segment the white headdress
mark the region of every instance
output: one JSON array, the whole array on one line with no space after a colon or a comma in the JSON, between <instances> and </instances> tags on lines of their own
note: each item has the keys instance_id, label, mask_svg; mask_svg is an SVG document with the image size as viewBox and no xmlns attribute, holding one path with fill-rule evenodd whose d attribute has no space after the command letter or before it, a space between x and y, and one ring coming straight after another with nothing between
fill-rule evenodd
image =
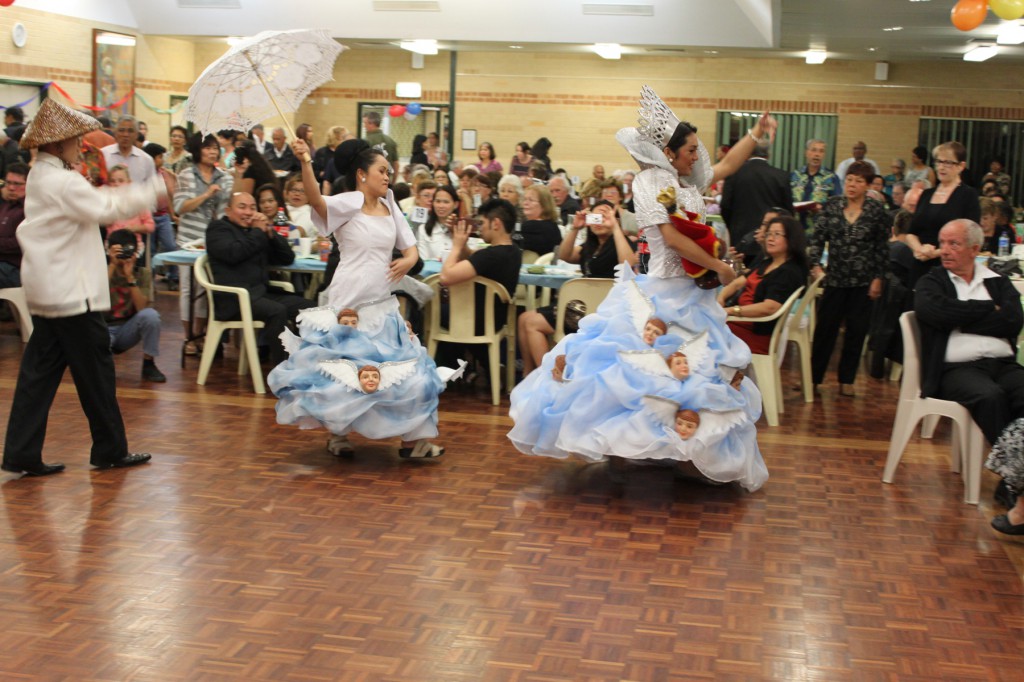
<instances>
[{"instance_id":1,"label":"white headdress","mask_svg":"<svg viewBox=\"0 0 1024 682\"><path fill-rule=\"evenodd\" d=\"M676 173L663 151L681 121L649 86L645 85L641 91L638 125L634 128L623 128L617 132L616 139L638 163L642 169L657 167ZM686 183L698 187L703 191L710 183L713 177L713 171L709 154L698 138L698 159L691 169L690 175L683 178Z\"/></svg>"}]
</instances>

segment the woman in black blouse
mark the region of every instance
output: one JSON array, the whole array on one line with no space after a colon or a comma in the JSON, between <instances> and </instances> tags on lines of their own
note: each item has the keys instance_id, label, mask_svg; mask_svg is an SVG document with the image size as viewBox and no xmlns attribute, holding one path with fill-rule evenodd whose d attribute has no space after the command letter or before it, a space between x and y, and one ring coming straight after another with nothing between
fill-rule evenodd
<instances>
[{"instance_id":1,"label":"woman in black blouse","mask_svg":"<svg viewBox=\"0 0 1024 682\"><path fill-rule=\"evenodd\" d=\"M866 196L870 178L874 175L874 168L865 162L855 162L849 167L844 183L844 195L829 198L817 217L809 251L812 273L815 278L824 273L820 263L827 242L828 248L828 267L823 294L818 305L817 322L812 345L812 376L814 385L822 384L841 326L845 324L845 335L838 368L840 393L845 396L854 396L853 385L869 323L872 302L881 295L883 279L888 266L888 243L891 221L882 203Z\"/></svg>"},{"instance_id":2,"label":"woman in black blouse","mask_svg":"<svg viewBox=\"0 0 1024 682\"><path fill-rule=\"evenodd\" d=\"M979 223L980 217L980 207L977 191L961 182L961 174L965 168L966 150L961 143L953 141L941 144L933 150L933 154L938 183L935 187L925 190L920 197L906 242L912 249L919 265L914 275L912 284L932 267L939 265L938 235L941 228L950 221L965 218Z\"/></svg>"},{"instance_id":3,"label":"woman in black blouse","mask_svg":"<svg viewBox=\"0 0 1024 682\"><path fill-rule=\"evenodd\" d=\"M541 255L552 252L563 239L558 222L560 215L549 190L543 185L535 184L525 188L521 204L524 221L521 225L521 248Z\"/></svg>"},{"instance_id":4,"label":"woman in black blouse","mask_svg":"<svg viewBox=\"0 0 1024 682\"><path fill-rule=\"evenodd\" d=\"M610 202L602 200L595 203L590 212L602 216L602 223L598 225L585 225L586 213L582 211L575 213L572 225L561 242L558 255L559 259L566 262L580 265L584 277L611 278L615 276L615 267L625 260L631 267L636 264L635 245L627 239L615 217L615 208ZM547 337L554 333L555 311L551 305L537 310L525 312L518 317L518 341L523 363L523 377L540 365L544 355L549 349ZM576 245L579 232L586 228L586 237L582 244Z\"/></svg>"},{"instance_id":5,"label":"woman in black blouse","mask_svg":"<svg viewBox=\"0 0 1024 682\"><path fill-rule=\"evenodd\" d=\"M775 313L790 296L807 282L808 270L804 229L798 221L790 217L774 217L769 219L765 227L764 246L767 257L745 277L739 277L723 289L719 296L720 303L733 317L763 317ZM749 346L752 353L767 354L776 322L728 322L730 329ZM735 292L742 290L737 305L729 306L725 303Z\"/></svg>"}]
</instances>

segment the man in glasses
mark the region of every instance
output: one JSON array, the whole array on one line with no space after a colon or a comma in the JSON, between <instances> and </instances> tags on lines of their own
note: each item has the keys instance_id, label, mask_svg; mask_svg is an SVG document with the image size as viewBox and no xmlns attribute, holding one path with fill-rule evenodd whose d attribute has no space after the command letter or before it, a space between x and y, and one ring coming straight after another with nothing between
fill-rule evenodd
<instances>
[{"instance_id":1,"label":"man in glasses","mask_svg":"<svg viewBox=\"0 0 1024 682\"><path fill-rule=\"evenodd\" d=\"M133 116L123 115L118 120L114 130L115 144L101 148L107 168L112 168L118 164L128 166L131 182L138 184L148 183L153 176L157 175L153 159L135 144L138 138L138 122Z\"/></svg>"},{"instance_id":2,"label":"man in glasses","mask_svg":"<svg viewBox=\"0 0 1024 682\"><path fill-rule=\"evenodd\" d=\"M17 228L24 219L24 203L26 182L30 167L20 162L9 165L4 178L4 184L0 192L0 288L21 287L20 269L22 253L15 235Z\"/></svg>"}]
</instances>

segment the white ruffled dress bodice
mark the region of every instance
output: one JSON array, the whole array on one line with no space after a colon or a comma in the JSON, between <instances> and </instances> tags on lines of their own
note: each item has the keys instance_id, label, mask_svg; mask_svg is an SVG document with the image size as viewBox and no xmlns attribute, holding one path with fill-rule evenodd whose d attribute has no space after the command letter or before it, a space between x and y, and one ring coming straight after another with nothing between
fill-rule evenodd
<instances>
[{"instance_id":1,"label":"white ruffled dress bodice","mask_svg":"<svg viewBox=\"0 0 1024 682\"><path fill-rule=\"evenodd\" d=\"M648 276L659 278L673 278L686 276L679 255L667 247L658 225L670 223L668 212L657 200L658 193L669 187L674 187L678 208L699 215L698 221L703 222L705 215L705 205L700 188L688 185L680 185L678 175L665 169L655 167L641 171L635 179L633 188L637 222L649 245L650 251L650 259L648 263Z\"/></svg>"}]
</instances>

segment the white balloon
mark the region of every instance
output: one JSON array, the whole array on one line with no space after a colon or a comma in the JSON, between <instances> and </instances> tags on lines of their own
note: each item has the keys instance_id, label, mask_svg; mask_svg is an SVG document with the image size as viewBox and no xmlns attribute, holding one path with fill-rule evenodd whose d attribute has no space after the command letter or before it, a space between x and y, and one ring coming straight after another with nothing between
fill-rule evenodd
<instances>
[{"instance_id":1,"label":"white balloon","mask_svg":"<svg viewBox=\"0 0 1024 682\"><path fill-rule=\"evenodd\" d=\"M405 119L405 120L410 121L414 120L417 118L417 114L409 113L411 112L406 111L403 115Z\"/></svg>"}]
</instances>

